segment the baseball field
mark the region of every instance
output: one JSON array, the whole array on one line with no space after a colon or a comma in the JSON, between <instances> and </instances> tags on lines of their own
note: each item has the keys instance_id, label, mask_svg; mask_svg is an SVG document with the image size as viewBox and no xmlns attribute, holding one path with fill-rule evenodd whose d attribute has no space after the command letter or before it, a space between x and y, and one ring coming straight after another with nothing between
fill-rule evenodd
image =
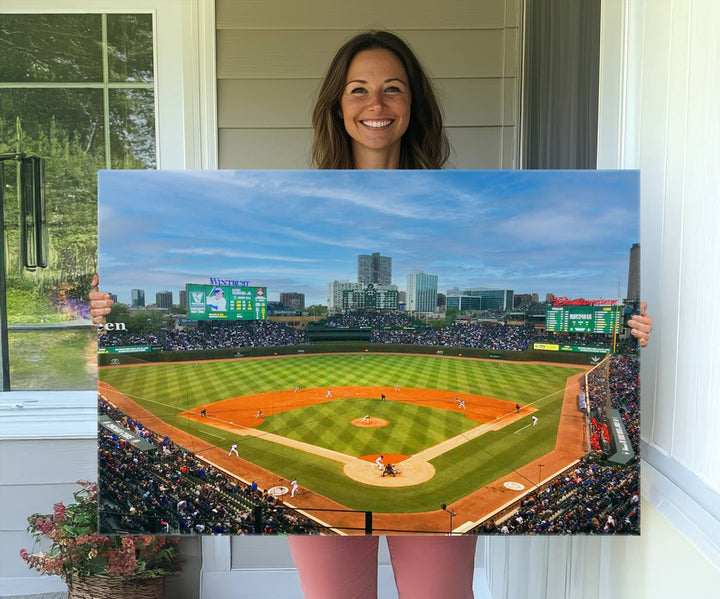
<instances>
[{"instance_id":1,"label":"baseball field","mask_svg":"<svg viewBox=\"0 0 720 599\"><path fill-rule=\"evenodd\" d=\"M543 473L549 475L582 454L582 419L573 404L577 391L577 378L587 368L576 366L458 358L429 355L355 353L349 354L309 355L102 367L99 374L101 392L128 414L222 468L248 480L257 480L264 488L286 484L291 477L298 480L302 493L291 502L300 507L342 507L385 514L391 524L394 514L406 525L438 513L440 501L460 511L463 521L476 521L520 491L509 491L500 483L511 480L525 489L536 484ZM397 466L398 476L382 476L374 461L380 455ZM227 455L231 444L237 444L239 457Z\"/></svg>"}]
</instances>

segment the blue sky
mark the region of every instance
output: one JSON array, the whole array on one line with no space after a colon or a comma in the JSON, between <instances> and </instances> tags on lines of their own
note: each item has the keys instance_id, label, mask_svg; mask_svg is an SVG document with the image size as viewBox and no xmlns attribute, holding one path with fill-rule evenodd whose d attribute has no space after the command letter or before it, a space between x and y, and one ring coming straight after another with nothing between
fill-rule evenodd
<instances>
[{"instance_id":1,"label":"blue sky","mask_svg":"<svg viewBox=\"0 0 720 599\"><path fill-rule=\"evenodd\" d=\"M269 300L278 300L280 292L305 292L307 305L327 302L327 284L333 280L357 280L357 255L378 252L393 259L393 283L405 291L407 274L414 270L437 275L439 292L455 287L511 288L517 293L553 293L559 296L614 299L626 293L630 245L639 241L639 173L631 171L262 171L100 171L99 232L101 290L117 294L120 302L130 303L130 288L145 289L146 303L154 303L156 291L168 289L176 294L187 283L209 283L209 277L246 280L255 286L267 286Z\"/></svg>"}]
</instances>

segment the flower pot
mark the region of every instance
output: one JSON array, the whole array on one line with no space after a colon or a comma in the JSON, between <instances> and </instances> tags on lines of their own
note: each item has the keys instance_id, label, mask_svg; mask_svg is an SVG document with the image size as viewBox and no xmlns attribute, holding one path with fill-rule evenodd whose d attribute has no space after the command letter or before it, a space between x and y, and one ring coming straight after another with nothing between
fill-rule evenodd
<instances>
[{"instance_id":1,"label":"flower pot","mask_svg":"<svg viewBox=\"0 0 720 599\"><path fill-rule=\"evenodd\" d=\"M92 576L83 578L74 578L68 585L68 599L163 599L165 578L161 577L146 579L129 578L120 576Z\"/></svg>"}]
</instances>

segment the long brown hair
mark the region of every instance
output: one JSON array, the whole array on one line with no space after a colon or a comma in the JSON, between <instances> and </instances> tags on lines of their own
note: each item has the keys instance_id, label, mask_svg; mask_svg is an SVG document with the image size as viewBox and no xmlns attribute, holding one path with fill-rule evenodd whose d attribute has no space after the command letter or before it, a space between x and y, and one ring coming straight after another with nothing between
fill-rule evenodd
<instances>
[{"instance_id":1,"label":"long brown hair","mask_svg":"<svg viewBox=\"0 0 720 599\"><path fill-rule=\"evenodd\" d=\"M355 169L350 138L345 129L340 112L340 102L350 63L359 52L366 50L383 49L391 51L403 64L408 77L412 100L409 125L401 140L400 169L441 169L449 157L449 145L442 127L442 113L429 79L421 65L408 45L396 35L386 31L370 31L355 36L343 45L334 56L321 87L312 115L314 134L312 149L312 162L319 169Z\"/></svg>"}]
</instances>

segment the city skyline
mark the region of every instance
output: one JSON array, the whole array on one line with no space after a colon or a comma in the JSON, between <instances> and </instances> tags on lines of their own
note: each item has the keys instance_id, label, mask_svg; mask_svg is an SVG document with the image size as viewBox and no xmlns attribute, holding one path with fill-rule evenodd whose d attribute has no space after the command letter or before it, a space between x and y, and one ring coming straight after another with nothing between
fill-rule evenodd
<instances>
[{"instance_id":1,"label":"city skyline","mask_svg":"<svg viewBox=\"0 0 720 599\"><path fill-rule=\"evenodd\" d=\"M638 172L630 171L104 171L100 173L99 230L101 289L117 294L121 303L128 303L131 288L144 289L148 297L162 290L172 290L175 302L185 283L210 283L209 277L244 279L254 286L267 286L269 300L278 302L280 292L305 293L306 305L326 304L328 283L333 280L357 280L357 256L378 253L393 259L393 284L405 291L405 277L414 270L438 275L438 292L457 287L511 288L517 293L555 294L591 298L618 298L626 286L630 246L639 240Z\"/></svg>"}]
</instances>

